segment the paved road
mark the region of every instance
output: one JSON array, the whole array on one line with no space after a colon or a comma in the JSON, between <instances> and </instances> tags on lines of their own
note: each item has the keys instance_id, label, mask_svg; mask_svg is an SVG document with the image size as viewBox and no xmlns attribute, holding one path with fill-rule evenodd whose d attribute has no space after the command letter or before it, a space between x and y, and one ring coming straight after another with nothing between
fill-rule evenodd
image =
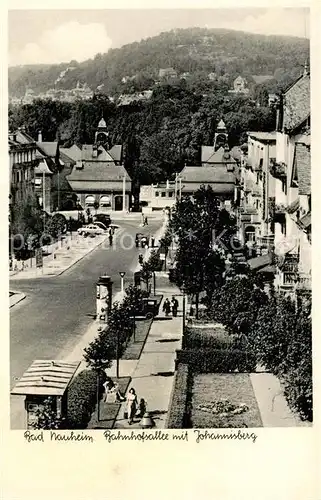
<instances>
[{"instance_id":1,"label":"paved road","mask_svg":"<svg viewBox=\"0 0 321 500\"><path fill-rule=\"evenodd\" d=\"M126 270L125 286L133 281L133 271L137 264L138 255L142 250L134 248L126 250L120 244L118 236L115 248L103 248L99 247L74 266L60 276L25 281L11 280L11 288L25 293L27 298L11 310L10 319L10 351L11 362L10 366L11 386L15 384L15 377L20 377L34 359L54 359L63 350L70 351L77 344L93 319L95 312L95 284L99 276L107 273L111 276L114 283L113 292L119 291L120 287L119 271ZM154 234L161 225L161 220L150 220L147 229L138 228L138 222L133 220L119 222L120 227L119 234L127 234L133 236L138 232ZM124 245L130 246L130 236L122 238Z\"/></svg>"}]
</instances>

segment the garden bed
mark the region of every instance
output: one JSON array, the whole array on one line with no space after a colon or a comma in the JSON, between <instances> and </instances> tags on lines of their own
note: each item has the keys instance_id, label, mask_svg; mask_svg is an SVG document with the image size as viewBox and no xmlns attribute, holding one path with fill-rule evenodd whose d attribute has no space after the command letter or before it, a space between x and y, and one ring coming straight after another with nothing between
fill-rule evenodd
<instances>
[{"instance_id":1,"label":"garden bed","mask_svg":"<svg viewBox=\"0 0 321 500\"><path fill-rule=\"evenodd\" d=\"M191 420L193 428L221 428L262 427L262 422L258 406L250 379L249 374L236 374L194 374L193 379L192 397Z\"/></svg>"},{"instance_id":2,"label":"garden bed","mask_svg":"<svg viewBox=\"0 0 321 500\"><path fill-rule=\"evenodd\" d=\"M100 419L101 420L97 421L97 408L96 408L88 425L87 429L112 429L116 420L121 407L121 403L106 403L100 400ZM121 377L120 379L112 378L113 381L118 383L121 394L125 395L128 387L132 377Z\"/></svg>"},{"instance_id":3,"label":"garden bed","mask_svg":"<svg viewBox=\"0 0 321 500\"><path fill-rule=\"evenodd\" d=\"M136 324L135 333L135 342L133 335L131 338L121 358L123 360L135 360L139 359L144 346L152 324L153 319L136 319L135 324Z\"/></svg>"}]
</instances>

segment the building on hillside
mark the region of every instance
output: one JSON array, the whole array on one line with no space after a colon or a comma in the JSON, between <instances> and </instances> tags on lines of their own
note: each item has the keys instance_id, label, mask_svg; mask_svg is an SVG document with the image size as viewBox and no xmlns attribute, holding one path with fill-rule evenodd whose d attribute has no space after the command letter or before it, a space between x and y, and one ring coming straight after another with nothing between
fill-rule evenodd
<instances>
[{"instance_id":1,"label":"building on hillside","mask_svg":"<svg viewBox=\"0 0 321 500\"><path fill-rule=\"evenodd\" d=\"M76 163L71 172L66 178L77 197L79 203L83 209L95 210L96 203L100 212L109 212L113 210L128 210L131 206L131 180L122 163L122 145L115 145L110 148L109 137L105 120L102 118L99 123L95 135L95 140L94 144L86 145L82 145L80 149L80 153L74 148L74 157L77 157Z\"/></svg>"},{"instance_id":2,"label":"building on hillside","mask_svg":"<svg viewBox=\"0 0 321 500\"><path fill-rule=\"evenodd\" d=\"M269 218L269 201L274 195L274 183L269 170L270 163L275 161L276 153L276 132L248 132L248 136L247 153L242 155L240 178L240 182L236 189L237 211L237 216L239 232L239 239L248 246L254 248L257 255L265 254L272 251L274 237L270 227Z\"/></svg>"},{"instance_id":3,"label":"building on hillside","mask_svg":"<svg viewBox=\"0 0 321 500\"><path fill-rule=\"evenodd\" d=\"M34 188L35 170L38 164L38 160L36 156L36 142L21 129L16 130L8 135L9 171L10 192L9 196L10 212L16 204L25 200L29 195L34 193Z\"/></svg>"},{"instance_id":4,"label":"building on hillside","mask_svg":"<svg viewBox=\"0 0 321 500\"><path fill-rule=\"evenodd\" d=\"M269 93L268 98L268 106L270 107L276 105L278 101L278 95L273 93Z\"/></svg>"},{"instance_id":5,"label":"building on hillside","mask_svg":"<svg viewBox=\"0 0 321 500\"><path fill-rule=\"evenodd\" d=\"M162 183L140 186L140 202L147 206L147 208L153 211L162 210L166 208L171 208L175 205L176 201L177 189L177 182L167 180L166 182Z\"/></svg>"},{"instance_id":6,"label":"building on hillside","mask_svg":"<svg viewBox=\"0 0 321 500\"><path fill-rule=\"evenodd\" d=\"M277 271L276 282L280 291L295 296L311 293L311 239L312 235L311 220L311 169L310 146L310 75L305 67L304 73L282 94L278 110L278 114L276 138L276 163L270 168L275 180L274 218L275 224L275 251L277 264Z\"/></svg>"},{"instance_id":7,"label":"building on hillside","mask_svg":"<svg viewBox=\"0 0 321 500\"><path fill-rule=\"evenodd\" d=\"M162 79L173 78L177 78L178 75L176 70L171 67L167 68L163 68L159 69L159 78Z\"/></svg>"},{"instance_id":8,"label":"building on hillside","mask_svg":"<svg viewBox=\"0 0 321 500\"><path fill-rule=\"evenodd\" d=\"M234 80L233 85L233 89L228 91L230 92L228 93L239 94L243 94L245 95L249 93L249 89L246 87L247 83L245 79L241 76L240 75Z\"/></svg>"}]
</instances>

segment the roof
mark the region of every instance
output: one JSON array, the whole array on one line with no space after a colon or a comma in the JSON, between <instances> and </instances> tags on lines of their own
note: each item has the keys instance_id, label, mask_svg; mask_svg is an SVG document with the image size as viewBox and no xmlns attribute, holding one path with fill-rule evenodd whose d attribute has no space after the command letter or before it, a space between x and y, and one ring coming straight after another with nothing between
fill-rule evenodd
<instances>
[{"instance_id":1,"label":"roof","mask_svg":"<svg viewBox=\"0 0 321 500\"><path fill-rule=\"evenodd\" d=\"M58 142L56 141L52 142L37 142L37 146L44 152L46 156L55 157L57 152Z\"/></svg>"},{"instance_id":2,"label":"roof","mask_svg":"<svg viewBox=\"0 0 321 500\"><path fill-rule=\"evenodd\" d=\"M217 129L226 129L226 127L224 121L221 119L217 126Z\"/></svg>"},{"instance_id":3,"label":"roof","mask_svg":"<svg viewBox=\"0 0 321 500\"><path fill-rule=\"evenodd\" d=\"M300 144L296 144L295 157L295 161L297 170L299 191L299 195L311 195L311 169L310 148L304 145L299 143Z\"/></svg>"},{"instance_id":4,"label":"roof","mask_svg":"<svg viewBox=\"0 0 321 500\"><path fill-rule=\"evenodd\" d=\"M47 163L45 159L41 161L40 162L35 168L34 171L36 175L39 174L47 174L52 175L53 173L49 168Z\"/></svg>"},{"instance_id":5,"label":"roof","mask_svg":"<svg viewBox=\"0 0 321 500\"><path fill-rule=\"evenodd\" d=\"M97 147L98 154L97 158L93 157L93 153L94 145L86 145L88 144L82 146L81 155L81 160L85 161L94 162L111 162L120 161L121 156L122 146L118 145L113 146L109 152L101 145Z\"/></svg>"},{"instance_id":6,"label":"roof","mask_svg":"<svg viewBox=\"0 0 321 500\"><path fill-rule=\"evenodd\" d=\"M269 132L264 132L258 131L256 132L247 132L247 135L250 136L250 137L260 141L264 141L271 142L276 141L276 133L275 131Z\"/></svg>"},{"instance_id":7,"label":"roof","mask_svg":"<svg viewBox=\"0 0 321 500\"><path fill-rule=\"evenodd\" d=\"M19 128L18 130L13 133L16 135L16 141L21 144L26 144L33 143L37 142L28 134L23 129Z\"/></svg>"},{"instance_id":8,"label":"roof","mask_svg":"<svg viewBox=\"0 0 321 500\"><path fill-rule=\"evenodd\" d=\"M117 166L112 163L95 161L90 162L85 162L84 169L78 169L74 167L70 175L65 177L75 191L85 189L89 191L102 190L108 190L113 189L118 190L122 190L123 184L123 177L126 176L126 190L131 190L131 179L123 166L119 165Z\"/></svg>"},{"instance_id":9,"label":"roof","mask_svg":"<svg viewBox=\"0 0 321 500\"><path fill-rule=\"evenodd\" d=\"M50 361L52 360L35 360L19 380L11 392L11 394L22 395L53 395L62 396L65 392L78 367L81 362Z\"/></svg>"},{"instance_id":10,"label":"roof","mask_svg":"<svg viewBox=\"0 0 321 500\"><path fill-rule=\"evenodd\" d=\"M299 134L295 139L295 143L306 144L304 145L310 146L311 142L310 134Z\"/></svg>"},{"instance_id":11,"label":"roof","mask_svg":"<svg viewBox=\"0 0 321 500\"><path fill-rule=\"evenodd\" d=\"M273 254L269 253L268 254L259 256L248 260L247 262L251 270L256 270L263 269L263 268L272 264L272 255Z\"/></svg>"},{"instance_id":12,"label":"roof","mask_svg":"<svg viewBox=\"0 0 321 500\"><path fill-rule=\"evenodd\" d=\"M98 124L98 128L106 128L107 124L106 126L106 122L103 117L102 117Z\"/></svg>"},{"instance_id":13,"label":"roof","mask_svg":"<svg viewBox=\"0 0 321 500\"><path fill-rule=\"evenodd\" d=\"M291 214L295 212L299 209L300 205L300 201L299 198L296 198L287 208L287 212Z\"/></svg>"},{"instance_id":14,"label":"roof","mask_svg":"<svg viewBox=\"0 0 321 500\"><path fill-rule=\"evenodd\" d=\"M256 84L260 84L270 80L275 78L274 77L273 75L252 75L252 77Z\"/></svg>"},{"instance_id":15,"label":"roof","mask_svg":"<svg viewBox=\"0 0 321 500\"><path fill-rule=\"evenodd\" d=\"M64 153L66 155L70 158L75 161L80 160L81 156L81 149L75 144L68 148L64 148L60 147L60 152Z\"/></svg>"},{"instance_id":16,"label":"roof","mask_svg":"<svg viewBox=\"0 0 321 500\"><path fill-rule=\"evenodd\" d=\"M211 185L214 191L218 193L227 193L234 192L234 188L236 177L234 172L228 172L225 166L219 166L215 167L209 166L186 166L182 171L180 175L183 184L182 191L188 192L197 190L202 185Z\"/></svg>"},{"instance_id":17,"label":"roof","mask_svg":"<svg viewBox=\"0 0 321 500\"><path fill-rule=\"evenodd\" d=\"M122 158L122 145L114 145L108 152L113 159L118 162L121 162Z\"/></svg>"},{"instance_id":18,"label":"roof","mask_svg":"<svg viewBox=\"0 0 321 500\"><path fill-rule=\"evenodd\" d=\"M286 130L292 130L296 128L306 120L310 115L310 75L306 74L301 76L291 87L289 87L283 95L283 128Z\"/></svg>"},{"instance_id":19,"label":"roof","mask_svg":"<svg viewBox=\"0 0 321 500\"><path fill-rule=\"evenodd\" d=\"M304 227L302 228L306 229L311 226L311 212L309 212L309 213L305 215L300 219L300 224Z\"/></svg>"},{"instance_id":20,"label":"roof","mask_svg":"<svg viewBox=\"0 0 321 500\"><path fill-rule=\"evenodd\" d=\"M227 151L222 147L221 147L216 151L214 151L214 147L208 148L210 147L204 146L206 147L202 147L202 161L204 163L216 164L217 165L236 164L236 162L233 156L232 151ZM203 148L207 149L203 152Z\"/></svg>"}]
</instances>

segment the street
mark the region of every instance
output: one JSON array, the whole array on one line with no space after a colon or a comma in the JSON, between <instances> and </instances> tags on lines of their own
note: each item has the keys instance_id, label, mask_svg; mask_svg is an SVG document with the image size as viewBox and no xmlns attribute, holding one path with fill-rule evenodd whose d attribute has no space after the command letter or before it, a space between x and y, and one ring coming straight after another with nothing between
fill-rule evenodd
<instances>
[{"instance_id":1,"label":"street","mask_svg":"<svg viewBox=\"0 0 321 500\"><path fill-rule=\"evenodd\" d=\"M125 246L130 246L130 239L122 235L127 234L134 237L137 232L153 235L160 227L163 221L151 219L147 228L139 228L137 220L117 222L120 227L119 234L123 236L118 241L116 236L116 245L110 248L105 244L105 248L99 247L60 276L23 281L10 279L10 287L25 293L27 297L10 311L10 382L11 388L15 383L15 378L20 378L34 359L56 359L59 353L63 352L67 355L79 341L92 321L95 313L95 284L100 275L107 274L111 276L113 283L113 294L120 290L120 280L119 271L126 271L125 286L133 282L133 271L138 261L138 256L143 250L135 247L126 250ZM119 244L123 237L124 245ZM14 420L14 407L11 416Z\"/></svg>"}]
</instances>

